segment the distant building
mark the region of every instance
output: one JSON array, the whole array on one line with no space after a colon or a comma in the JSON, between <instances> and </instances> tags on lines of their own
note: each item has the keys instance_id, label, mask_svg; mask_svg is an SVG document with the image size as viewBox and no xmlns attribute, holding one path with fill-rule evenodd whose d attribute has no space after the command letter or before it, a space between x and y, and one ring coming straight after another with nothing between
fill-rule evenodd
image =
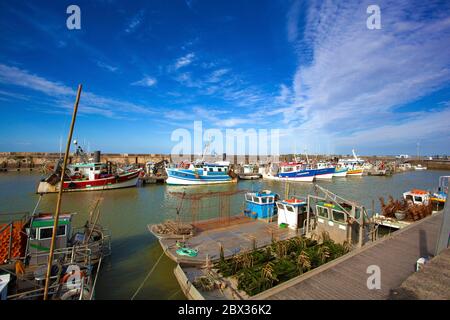
<instances>
[{"instance_id":1,"label":"distant building","mask_svg":"<svg viewBox=\"0 0 450 320\"><path fill-rule=\"evenodd\" d=\"M410 156L406 154L402 154L395 157L398 159L406 159L410 158Z\"/></svg>"}]
</instances>

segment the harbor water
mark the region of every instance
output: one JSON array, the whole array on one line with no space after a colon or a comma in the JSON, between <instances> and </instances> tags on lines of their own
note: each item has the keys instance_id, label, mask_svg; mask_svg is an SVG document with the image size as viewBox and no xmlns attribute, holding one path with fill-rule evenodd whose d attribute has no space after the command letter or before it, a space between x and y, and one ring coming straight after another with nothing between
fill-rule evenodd
<instances>
[{"instance_id":1,"label":"harbor water","mask_svg":"<svg viewBox=\"0 0 450 320\"><path fill-rule=\"evenodd\" d=\"M96 299L130 299L161 255L162 251L156 239L147 229L147 224L158 223L176 216L176 208L180 206L180 199L173 196L170 192L180 192L197 193L209 191L227 191L245 189L251 191L269 189L284 196L286 187L284 183L264 180L253 180L230 184L194 187L168 186L163 184L147 185L143 187L103 191L66 193L63 195L62 212L77 212L73 225L83 225L97 199L102 198L100 223L109 229L112 235L112 255L105 260L96 287ZM318 184L349 200L353 200L363 204L370 210L375 203L375 211L379 211L379 197L387 198L391 195L395 198L400 198L403 192L415 188L430 190L436 189L439 177L443 175L450 175L449 171L428 170L399 173L389 177L373 176L335 178L331 181L319 181ZM31 212L36 204L39 196L34 192L41 177L38 173L10 172L0 174L0 212ZM164 255L161 260L143 286L136 299L184 299L173 274L175 264ZM202 201L199 211L199 219L218 216L219 202L213 197ZM289 195L305 196L312 191L312 183L289 183ZM43 196L38 212L53 212L56 204L56 195L52 194ZM243 193L230 197L230 214L241 214L243 206ZM180 209L182 214L189 215L189 209L186 205Z\"/></svg>"}]
</instances>

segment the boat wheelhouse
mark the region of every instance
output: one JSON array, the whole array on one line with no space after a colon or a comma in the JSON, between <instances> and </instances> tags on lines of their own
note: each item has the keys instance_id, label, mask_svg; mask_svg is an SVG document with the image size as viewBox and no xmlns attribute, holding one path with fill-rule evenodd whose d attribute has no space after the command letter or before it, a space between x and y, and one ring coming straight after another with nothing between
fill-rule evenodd
<instances>
[{"instance_id":1,"label":"boat wheelhouse","mask_svg":"<svg viewBox=\"0 0 450 320\"><path fill-rule=\"evenodd\" d=\"M251 218L256 219L263 220L271 222L274 216L276 216L277 212L275 204L279 197L278 195L268 190L264 190L259 192L250 192L245 194L245 204L244 215Z\"/></svg>"},{"instance_id":2,"label":"boat wheelhouse","mask_svg":"<svg viewBox=\"0 0 450 320\"><path fill-rule=\"evenodd\" d=\"M425 190L415 189L413 189L402 194L404 199L407 203L417 205L417 204L422 205L428 205L430 201L431 196L429 192Z\"/></svg>"},{"instance_id":3,"label":"boat wheelhouse","mask_svg":"<svg viewBox=\"0 0 450 320\"><path fill-rule=\"evenodd\" d=\"M257 166L252 164L244 164L242 167L242 172L238 174L239 179L246 180L252 180L261 178L262 176L261 174L257 172Z\"/></svg>"},{"instance_id":4,"label":"boat wheelhouse","mask_svg":"<svg viewBox=\"0 0 450 320\"><path fill-rule=\"evenodd\" d=\"M230 163L225 161L213 163L208 163L201 161L202 162L190 163L181 163L178 167L174 168L165 167L168 177L165 183L175 185L197 185L210 184L229 183L234 181L229 174Z\"/></svg>"},{"instance_id":5,"label":"boat wheelhouse","mask_svg":"<svg viewBox=\"0 0 450 320\"><path fill-rule=\"evenodd\" d=\"M307 210L307 200L296 197L291 197L293 198L283 200L277 202L278 220L278 224L281 228L286 227L295 230L300 229L301 234L305 233L306 229L305 223L307 218L306 214Z\"/></svg>"}]
</instances>

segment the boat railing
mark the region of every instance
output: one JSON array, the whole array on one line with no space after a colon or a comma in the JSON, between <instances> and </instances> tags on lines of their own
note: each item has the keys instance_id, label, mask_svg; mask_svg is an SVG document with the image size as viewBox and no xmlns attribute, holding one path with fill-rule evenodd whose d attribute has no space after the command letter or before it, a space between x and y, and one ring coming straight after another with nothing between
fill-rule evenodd
<instances>
[{"instance_id":1,"label":"boat railing","mask_svg":"<svg viewBox=\"0 0 450 320\"><path fill-rule=\"evenodd\" d=\"M84 245L90 246L94 245L98 246L101 250L101 257L105 257L110 255L112 250L111 249L111 234L110 230L99 225L87 225L89 226L79 227L73 229L74 233L81 233L86 235L87 231L87 242L91 236L93 231L101 232L101 238L93 243L85 242Z\"/></svg>"},{"instance_id":2,"label":"boat railing","mask_svg":"<svg viewBox=\"0 0 450 320\"><path fill-rule=\"evenodd\" d=\"M84 244L82 245L78 245L70 247L57 249L54 250L54 254L55 260L61 259L65 263L81 263L81 265L90 266L91 262L92 251L88 244ZM39 253L33 256L37 258L44 257L48 257L49 253Z\"/></svg>"}]
</instances>

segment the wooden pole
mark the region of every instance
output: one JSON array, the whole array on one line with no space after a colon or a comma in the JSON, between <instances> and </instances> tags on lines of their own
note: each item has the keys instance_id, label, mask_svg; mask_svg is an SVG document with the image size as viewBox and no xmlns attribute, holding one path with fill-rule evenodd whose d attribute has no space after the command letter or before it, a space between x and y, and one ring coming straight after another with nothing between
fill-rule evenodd
<instances>
[{"instance_id":1,"label":"wooden pole","mask_svg":"<svg viewBox=\"0 0 450 320\"><path fill-rule=\"evenodd\" d=\"M71 124L64 157L63 165L61 173L60 183L57 200L56 208L54 218L53 230L48 261L45 285L44 292L44 300L47 300L48 296L48 291L51 273L54 252L55 242L58 225L61 203L63 189L64 177L68 159L72 137L74 127L77 113L80 96L82 88L82 84L79 84L75 102L74 107Z\"/></svg>"}]
</instances>

